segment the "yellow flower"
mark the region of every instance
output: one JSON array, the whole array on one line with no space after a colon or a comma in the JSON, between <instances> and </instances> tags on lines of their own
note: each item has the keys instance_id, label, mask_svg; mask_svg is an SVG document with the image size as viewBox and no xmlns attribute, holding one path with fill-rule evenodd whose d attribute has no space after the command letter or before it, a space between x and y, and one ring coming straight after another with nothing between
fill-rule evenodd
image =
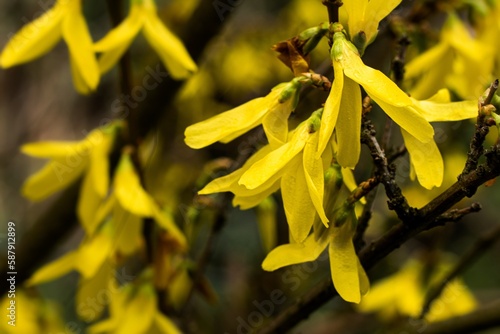
<instances>
[{"instance_id":1,"label":"yellow flower","mask_svg":"<svg viewBox=\"0 0 500 334\"><path fill-rule=\"evenodd\" d=\"M428 122L433 121L455 120L473 117L477 114L477 109L470 101L466 103L444 103L441 94L426 101L419 101L410 97L398 88L396 84L379 71L364 65L355 47L344 36L341 25L337 25L335 29L334 42L332 49L332 58L335 77L330 94L325 104L323 116L321 122L318 150L319 157L331 139L334 128L337 145L337 160L342 167L354 168L358 162L360 151L361 110L361 94L359 85L363 86L368 95L400 126L410 155L415 172L422 186L429 188L441 185L443 174L443 167L441 155L433 139L434 130ZM426 154L428 161L414 158L419 154Z\"/></svg>"},{"instance_id":2,"label":"yellow flower","mask_svg":"<svg viewBox=\"0 0 500 334\"><path fill-rule=\"evenodd\" d=\"M352 240L356 229L356 217L353 209L346 212L342 212L335 217L344 216L326 229L322 226L323 231L318 233L314 233L308 236L303 243L293 243L282 245L276 248L267 255L262 264L263 269L269 271L273 271L285 266L316 260L324 250L328 246L331 273L334 286L341 297L348 302L359 303L362 297L369 289L369 280L357 257Z\"/></svg>"},{"instance_id":3,"label":"yellow flower","mask_svg":"<svg viewBox=\"0 0 500 334\"><path fill-rule=\"evenodd\" d=\"M288 118L290 114L294 109L298 98L298 90L300 87L300 79L296 78L290 82L281 84L273 88L271 92L265 97L257 98L250 101L242 105L206 120L187 127L185 131L185 143L192 148L202 148L218 141L226 143L231 141L255 127L262 124L270 144L274 147L284 144L286 141L288 133Z\"/></svg>"},{"instance_id":4,"label":"yellow flower","mask_svg":"<svg viewBox=\"0 0 500 334\"><path fill-rule=\"evenodd\" d=\"M363 53L367 45L373 42L377 35L379 22L397 7L401 2L401 0L344 0L340 10L341 23L346 26L351 40L356 46L361 54Z\"/></svg>"},{"instance_id":5,"label":"yellow flower","mask_svg":"<svg viewBox=\"0 0 500 334\"><path fill-rule=\"evenodd\" d=\"M316 149L319 138L317 128L322 109L320 109L304 122L291 132L289 141L274 149L269 144L260 150L246 162L242 168L224 177L214 180L201 190L198 194L208 194L217 192L230 191L236 195L233 201L233 205L240 205L244 210L260 203L272 193L281 187L285 211L292 237L296 242L302 242L308 235L317 213L324 224L329 223L323 207L324 187L324 160L315 158ZM329 163L328 159L324 159Z\"/></svg>"},{"instance_id":6,"label":"yellow flower","mask_svg":"<svg viewBox=\"0 0 500 334\"><path fill-rule=\"evenodd\" d=\"M410 90L411 96L417 99L427 98L441 88L448 87L454 90L460 97L476 99L481 96L486 86L491 80L491 73L493 65L494 49L486 43L472 37L469 30L455 14L450 14L443 27L439 43L421 54L409 62L405 67L405 78L409 84L413 83Z\"/></svg>"},{"instance_id":7,"label":"yellow flower","mask_svg":"<svg viewBox=\"0 0 500 334\"><path fill-rule=\"evenodd\" d=\"M123 334L132 333L136 334L151 333L179 334L181 333L174 323L168 318L157 308L158 302L156 292L153 285L150 281L153 273L151 269L147 269L136 282L127 284L121 288L118 294L111 299L110 310L110 318L102 321L93 325L89 329L89 333L112 333Z\"/></svg>"},{"instance_id":8,"label":"yellow flower","mask_svg":"<svg viewBox=\"0 0 500 334\"><path fill-rule=\"evenodd\" d=\"M0 57L0 66L6 68L31 61L47 53L63 37L68 47L70 56L71 70L75 87L80 94L87 94L96 89L100 79L99 70L93 49L91 36L82 13L81 0L57 0L55 6L37 19L23 27L6 45Z\"/></svg>"},{"instance_id":9,"label":"yellow flower","mask_svg":"<svg viewBox=\"0 0 500 334\"><path fill-rule=\"evenodd\" d=\"M29 333L32 334L55 333L63 333L67 330L68 334L75 333L65 324L61 315L61 309L56 303L38 298L28 291L18 288L16 288L15 299L8 298L6 293L0 302L0 306L5 313L4 320L0 324L0 333L9 334ZM15 300L13 316L12 318L10 316L12 305L10 300ZM11 319L15 319L10 325Z\"/></svg>"},{"instance_id":10,"label":"yellow flower","mask_svg":"<svg viewBox=\"0 0 500 334\"><path fill-rule=\"evenodd\" d=\"M108 156L114 143L114 139L120 125L116 124L106 128L93 130L84 140L77 142L44 142L25 144L21 149L23 153L39 158L51 159L41 170L29 177L22 187L22 194L29 199L36 201L41 200L67 187L84 174L77 210L79 218L83 226L90 235L93 231L92 226L93 217L101 201L107 196L109 185L109 165Z\"/></svg>"},{"instance_id":11,"label":"yellow flower","mask_svg":"<svg viewBox=\"0 0 500 334\"><path fill-rule=\"evenodd\" d=\"M112 30L102 39L94 44L94 51L102 53L99 62L99 66L101 73L105 73L111 69L121 57L133 41L135 36L142 30L145 37L151 46L158 54L173 78L178 79L186 78L193 72L197 71L197 66L191 58L181 41L171 32L165 26L159 18L157 14L157 8L154 0L130 0L131 5L128 17L118 26Z\"/></svg>"},{"instance_id":12,"label":"yellow flower","mask_svg":"<svg viewBox=\"0 0 500 334\"><path fill-rule=\"evenodd\" d=\"M364 298L358 308L362 312L377 312L383 320L389 321L399 315L404 315L412 317L417 317L422 310L426 294L429 288L436 285L443 277L443 273L449 269L450 265L446 263L439 264L437 268L433 268L427 280L425 276L429 271L422 262L415 260L409 260L397 273L374 284L371 290ZM456 278L448 284L440 297L435 300L424 320L432 322L443 320L451 317L465 314L475 309L477 304L474 297L460 279Z\"/></svg>"}]
</instances>

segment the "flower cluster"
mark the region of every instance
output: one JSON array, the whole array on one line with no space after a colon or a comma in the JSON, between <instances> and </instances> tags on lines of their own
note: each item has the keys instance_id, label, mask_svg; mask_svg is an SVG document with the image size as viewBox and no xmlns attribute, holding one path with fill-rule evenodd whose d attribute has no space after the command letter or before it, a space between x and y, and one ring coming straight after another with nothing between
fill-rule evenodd
<instances>
[{"instance_id":1,"label":"flower cluster","mask_svg":"<svg viewBox=\"0 0 500 334\"><path fill-rule=\"evenodd\" d=\"M162 61L172 76L177 79L185 78L197 69L196 65L190 57L181 41L167 29L157 15L157 10L154 0L130 0L131 7L128 17L118 26L112 30L102 39L94 44L82 11L82 0L57 0L53 7L40 17L25 26L15 35L11 38L0 55L0 67L7 68L34 60L50 51L62 37L66 43L69 51L71 70L74 85L77 91L82 94L89 94L97 88L100 80L100 75L111 69L130 46L136 34L142 29L147 40L159 55ZM102 53L98 60L96 53Z\"/></svg>"},{"instance_id":2,"label":"flower cluster","mask_svg":"<svg viewBox=\"0 0 500 334\"><path fill-rule=\"evenodd\" d=\"M400 1L346 1L341 17L348 28L348 34L341 23L330 24L331 54L334 76L329 95L323 107L314 112L293 130L288 130L289 116L294 109L300 96L299 87L311 83L311 73L299 73L291 66L296 76L292 81L278 85L266 96L252 100L240 106L188 127L185 132L187 146L198 149L219 141L225 144L262 123L269 144L259 149L242 167L227 175L213 180L198 192L203 196L219 192L234 193L233 205L248 209L256 206L279 189L290 231L290 243L278 247L269 253L263 264L264 270L273 270L288 265L315 260L328 246L333 283L340 295L347 301L359 303L362 295L367 292L369 283L356 255L353 242L357 219L353 204L347 201L348 191L356 188L351 172L358 165L361 149L361 128L363 91L399 126L409 155L413 172L422 186L429 189L440 186L443 178L443 160L434 139L434 130L429 122L467 119L477 116L477 103L471 101L451 102L448 90L440 90L424 101L410 97L383 73L364 64L361 55L376 36L379 22L397 6ZM336 182L324 184L328 173Z\"/></svg>"}]
</instances>

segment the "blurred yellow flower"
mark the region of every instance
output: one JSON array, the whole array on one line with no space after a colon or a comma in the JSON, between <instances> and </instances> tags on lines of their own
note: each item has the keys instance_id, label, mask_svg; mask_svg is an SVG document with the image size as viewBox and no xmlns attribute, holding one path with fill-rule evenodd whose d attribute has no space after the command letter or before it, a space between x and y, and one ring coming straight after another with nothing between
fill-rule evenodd
<instances>
[{"instance_id":1,"label":"blurred yellow flower","mask_svg":"<svg viewBox=\"0 0 500 334\"><path fill-rule=\"evenodd\" d=\"M0 66L6 68L31 61L47 53L62 37L65 41L69 50L72 76L74 84L77 91L82 94L87 94L96 89L100 79L99 69L93 49L91 36L82 13L82 0L57 0L54 6L39 18L26 25L14 36L9 41L0 55Z\"/></svg>"},{"instance_id":2,"label":"blurred yellow flower","mask_svg":"<svg viewBox=\"0 0 500 334\"><path fill-rule=\"evenodd\" d=\"M426 282L425 274L429 272L421 261L414 260L410 260L395 274L376 283L357 308L362 312L376 312L385 320L389 321L399 315L414 317L419 316L423 306L426 294L429 288L439 282L443 277L444 270L449 270L449 264L443 263L439 264L438 268L434 268ZM476 308L476 302L474 297L460 279L457 278L450 282L447 286L439 298L435 300L425 318L428 321L439 321L452 317L468 313Z\"/></svg>"},{"instance_id":3,"label":"blurred yellow flower","mask_svg":"<svg viewBox=\"0 0 500 334\"><path fill-rule=\"evenodd\" d=\"M423 99L428 98L441 88L448 87L452 89L460 96L467 99L478 99L491 81L491 74L493 67L493 60L494 54L493 49L489 44L471 36L470 29L453 13L449 16L442 29L439 43L408 62L405 67L405 79L409 87L411 96L417 99Z\"/></svg>"},{"instance_id":4,"label":"blurred yellow flower","mask_svg":"<svg viewBox=\"0 0 500 334\"><path fill-rule=\"evenodd\" d=\"M0 324L0 332L4 334L22 334L26 333L35 334L58 333L66 333L71 334L75 333L66 325L61 316L61 309L56 303L42 299L30 293L30 291L23 289L16 289L15 299L8 298L6 294L0 302L0 306L7 315ZM14 309L16 321L11 323L16 325L10 325L10 312L9 308ZM11 301L15 301L15 304L11 304Z\"/></svg>"},{"instance_id":5,"label":"blurred yellow flower","mask_svg":"<svg viewBox=\"0 0 500 334\"><path fill-rule=\"evenodd\" d=\"M101 73L105 73L111 69L121 57L133 41L136 35L142 30L145 37L153 49L157 52L166 68L174 79L182 79L187 77L197 70L197 67L182 43L163 23L157 15L157 8L154 0L130 0L131 5L129 14L125 20L94 45L94 51L102 53L99 59L99 66Z\"/></svg>"},{"instance_id":6,"label":"blurred yellow flower","mask_svg":"<svg viewBox=\"0 0 500 334\"><path fill-rule=\"evenodd\" d=\"M97 323L93 325L89 328L89 333L93 334L102 333L107 333L126 334L130 333L139 334L148 333L161 334L180 334L181 332L171 320L164 315L157 307L158 304L157 295L153 285L150 281L152 274L152 269L147 269L136 282L126 284L112 299L110 305L110 318Z\"/></svg>"},{"instance_id":7,"label":"blurred yellow flower","mask_svg":"<svg viewBox=\"0 0 500 334\"><path fill-rule=\"evenodd\" d=\"M26 144L21 147L22 152L33 157L51 159L40 171L28 177L22 188L22 194L30 200L39 201L67 187L84 174L77 210L79 218L83 226L90 235L93 231L93 223L94 215L101 202L108 194L109 182L109 165L108 156L113 145L116 132L120 126L118 123L106 128L100 128L93 131L83 140L76 142L42 142Z\"/></svg>"}]
</instances>

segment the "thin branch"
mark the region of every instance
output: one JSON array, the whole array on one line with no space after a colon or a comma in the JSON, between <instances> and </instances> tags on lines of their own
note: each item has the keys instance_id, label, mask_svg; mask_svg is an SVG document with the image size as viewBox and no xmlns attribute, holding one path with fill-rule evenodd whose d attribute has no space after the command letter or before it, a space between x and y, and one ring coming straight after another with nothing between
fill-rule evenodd
<instances>
[{"instance_id":1,"label":"thin branch","mask_svg":"<svg viewBox=\"0 0 500 334\"><path fill-rule=\"evenodd\" d=\"M484 152L483 145L487 135L489 132L489 127L490 125L485 122L485 116L484 109L491 101L495 93L498 88L499 82L497 78L490 86L485 93L485 98L480 100L478 107L478 114L476 124L475 126L476 128L474 135L471 141L467 159L466 164L462 173L459 177L460 178L467 174L471 171L477 167L480 158Z\"/></svg>"},{"instance_id":2,"label":"thin branch","mask_svg":"<svg viewBox=\"0 0 500 334\"><path fill-rule=\"evenodd\" d=\"M334 23L339 22L339 9L343 4L344 3L340 0L323 0L322 3L327 7L329 18L330 23Z\"/></svg>"},{"instance_id":3,"label":"thin branch","mask_svg":"<svg viewBox=\"0 0 500 334\"><path fill-rule=\"evenodd\" d=\"M440 284L431 289L427 295L420 316L422 319L429 310L433 303L441 294L447 285L451 281L462 273L482 255L491 248L500 237L500 227L497 227L481 238L468 250L454 267L443 279Z\"/></svg>"},{"instance_id":4,"label":"thin branch","mask_svg":"<svg viewBox=\"0 0 500 334\"><path fill-rule=\"evenodd\" d=\"M470 313L464 315L451 318L443 321L427 324L422 324L422 333L429 334L462 334L477 333L482 330L498 327L500 326L500 299L490 304L480 308ZM414 329L408 326L408 330Z\"/></svg>"},{"instance_id":5,"label":"thin branch","mask_svg":"<svg viewBox=\"0 0 500 334\"><path fill-rule=\"evenodd\" d=\"M394 171L390 167L384 152L377 141L374 127L370 120L363 113L363 127L361 135L361 140L369 149L374 163L376 167L376 175L384 186L388 199L389 209L394 210L400 219L404 222L414 219L416 213L416 209L410 207L407 202L401 190L395 181Z\"/></svg>"}]
</instances>

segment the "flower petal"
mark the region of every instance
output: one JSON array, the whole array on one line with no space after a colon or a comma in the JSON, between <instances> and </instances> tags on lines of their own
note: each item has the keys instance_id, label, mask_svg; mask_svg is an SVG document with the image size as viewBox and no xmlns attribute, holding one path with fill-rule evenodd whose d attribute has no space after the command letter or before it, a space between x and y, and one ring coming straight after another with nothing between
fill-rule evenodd
<instances>
[{"instance_id":1,"label":"flower petal","mask_svg":"<svg viewBox=\"0 0 500 334\"><path fill-rule=\"evenodd\" d=\"M432 140L426 143L422 143L410 134L402 129L402 135L410 156L410 160L419 181L422 186L428 189L441 186L443 179L444 169L443 160L438 148L434 140Z\"/></svg>"},{"instance_id":2,"label":"flower petal","mask_svg":"<svg viewBox=\"0 0 500 334\"><path fill-rule=\"evenodd\" d=\"M319 242L315 240L314 235L311 234L303 243L292 243L279 246L273 250L267 255L262 264L262 268L267 271L273 271L286 266L300 263L313 261L317 259L326 247L327 245L328 238Z\"/></svg>"},{"instance_id":3,"label":"flower petal","mask_svg":"<svg viewBox=\"0 0 500 334\"><path fill-rule=\"evenodd\" d=\"M181 41L169 30L165 26L161 20L157 17L155 13L150 12L150 13L145 21L143 32L145 37L158 54L166 67L174 79L181 79L186 78L196 71L197 71L197 67Z\"/></svg>"},{"instance_id":4,"label":"flower petal","mask_svg":"<svg viewBox=\"0 0 500 334\"><path fill-rule=\"evenodd\" d=\"M324 178L323 159L316 159L316 152L319 139L319 133L317 132L311 134L304 148L303 157L303 166L304 174L307 184L308 192L314 206L321 220L327 228L329 220L326 216L324 208Z\"/></svg>"},{"instance_id":5,"label":"flower petal","mask_svg":"<svg viewBox=\"0 0 500 334\"><path fill-rule=\"evenodd\" d=\"M358 259L354 247L352 239L354 232L353 224L352 220L355 219L353 210L350 214L350 219L340 227L331 226L329 253L331 272L332 278L335 288L341 297L348 302L359 303L361 299L361 290L360 277L358 271Z\"/></svg>"},{"instance_id":6,"label":"flower petal","mask_svg":"<svg viewBox=\"0 0 500 334\"><path fill-rule=\"evenodd\" d=\"M310 231L316 216L316 210L309 194L307 183L305 176L301 157L297 157L286 170L281 179L281 191L284 208L291 235L294 240L299 243L304 242Z\"/></svg>"},{"instance_id":7,"label":"flower petal","mask_svg":"<svg viewBox=\"0 0 500 334\"><path fill-rule=\"evenodd\" d=\"M235 108L217 115L206 120L187 127L185 131L185 142L189 147L197 149L205 147L237 132L246 132L255 127L261 122L263 116L267 113L268 109L267 105L263 104L265 98L257 98Z\"/></svg>"},{"instance_id":8,"label":"flower petal","mask_svg":"<svg viewBox=\"0 0 500 334\"><path fill-rule=\"evenodd\" d=\"M344 77L342 68L338 62L333 61L333 65L335 76L329 95L325 103L321 119L321 125L319 131L319 140L317 154L317 158L322 154L329 142L336 124L340 109L340 106L344 84Z\"/></svg>"},{"instance_id":9,"label":"flower petal","mask_svg":"<svg viewBox=\"0 0 500 334\"><path fill-rule=\"evenodd\" d=\"M361 130L361 115L362 111L361 96L361 91L359 85L347 77L344 80L344 87L342 91L342 97L340 106L340 110L336 126L336 135L338 147L337 159L339 164L343 167L351 168L355 167L359 159L361 148L360 138Z\"/></svg>"},{"instance_id":10,"label":"flower petal","mask_svg":"<svg viewBox=\"0 0 500 334\"><path fill-rule=\"evenodd\" d=\"M63 37L67 44L70 54L71 59L74 64L75 71L79 73L84 82L91 90L95 90L100 80L100 73L96 58L93 49L93 42L85 20L79 8L70 11L62 22L62 31Z\"/></svg>"},{"instance_id":11,"label":"flower petal","mask_svg":"<svg viewBox=\"0 0 500 334\"><path fill-rule=\"evenodd\" d=\"M10 39L0 56L0 66L6 68L28 62L41 56L48 52L61 38L61 21L64 14L61 6L56 5L38 18L26 25Z\"/></svg>"},{"instance_id":12,"label":"flower petal","mask_svg":"<svg viewBox=\"0 0 500 334\"><path fill-rule=\"evenodd\" d=\"M250 189L254 189L267 182L293 159L303 148L309 136L307 123L303 123L297 129L289 142L265 156L265 157L251 166L241 177L238 183Z\"/></svg>"}]
</instances>

